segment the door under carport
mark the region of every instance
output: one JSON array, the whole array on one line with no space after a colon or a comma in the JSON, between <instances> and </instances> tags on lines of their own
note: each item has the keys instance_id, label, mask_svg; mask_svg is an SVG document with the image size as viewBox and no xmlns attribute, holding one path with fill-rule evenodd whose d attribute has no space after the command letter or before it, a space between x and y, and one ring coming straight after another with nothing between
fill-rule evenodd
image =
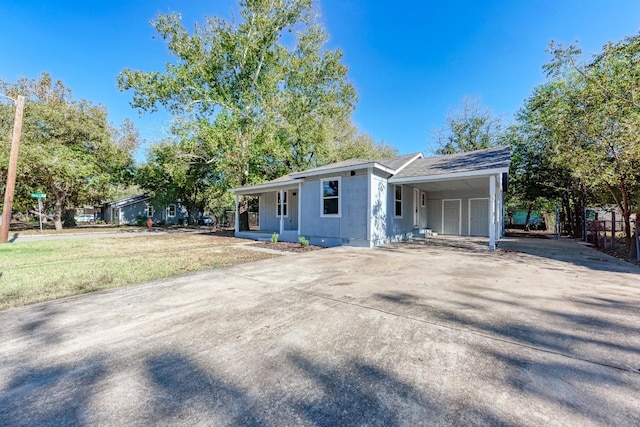
<instances>
[{"instance_id":1,"label":"door under carport","mask_svg":"<svg viewBox=\"0 0 640 427\"><path fill-rule=\"evenodd\" d=\"M443 214L442 218L443 218L442 234L449 235L460 235L461 209L461 199L452 199L448 200L443 200L443 206L442 210Z\"/></svg>"},{"instance_id":2,"label":"door under carport","mask_svg":"<svg viewBox=\"0 0 640 427\"><path fill-rule=\"evenodd\" d=\"M474 236L489 236L489 199L485 198L475 198L473 199L469 199L469 235Z\"/></svg>"}]
</instances>

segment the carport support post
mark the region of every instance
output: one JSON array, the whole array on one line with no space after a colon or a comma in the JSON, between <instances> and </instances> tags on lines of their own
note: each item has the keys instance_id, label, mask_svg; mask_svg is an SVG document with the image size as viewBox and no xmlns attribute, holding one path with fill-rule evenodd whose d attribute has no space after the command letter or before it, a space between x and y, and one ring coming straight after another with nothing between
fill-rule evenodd
<instances>
[{"instance_id":1,"label":"carport support post","mask_svg":"<svg viewBox=\"0 0 640 427\"><path fill-rule=\"evenodd\" d=\"M496 218L496 179L494 174L489 177L489 189L490 199L489 206L490 204L489 227L489 250L494 252L496 245L496 226L495 222Z\"/></svg>"}]
</instances>

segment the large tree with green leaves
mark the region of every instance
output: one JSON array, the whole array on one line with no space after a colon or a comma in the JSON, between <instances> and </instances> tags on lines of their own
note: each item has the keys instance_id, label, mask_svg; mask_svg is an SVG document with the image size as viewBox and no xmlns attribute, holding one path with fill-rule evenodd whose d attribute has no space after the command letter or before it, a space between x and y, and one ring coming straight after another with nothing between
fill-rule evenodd
<instances>
[{"instance_id":1,"label":"large tree with green leaves","mask_svg":"<svg viewBox=\"0 0 640 427\"><path fill-rule=\"evenodd\" d=\"M567 218L573 218L572 212L577 201L581 201L581 193L576 191L580 184L572 176L569 168L557 159L555 141L559 137L553 126L554 117L548 105L553 96L555 82L537 87L531 97L527 99L524 106L516 115L517 123L509 128L505 135L510 135L511 159L509 188L507 206L527 209L527 216L524 229L528 229L530 216L533 210L539 210L545 212L553 211L557 203L562 203ZM580 228L571 220L571 232Z\"/></svg>"},{"instance_id":2,"label":"large tree with green leaves","mask_svg":"<svg viewBox=\"0 0 640 427\"><path fill-rule=\"evenodd\" d=\"M603 51L585 62L580 60L580 50L572 46L567 48L551 45L552 61L546 68L555 80L553 91L547 98L545 107L550 118L546 123L556 136L554 145L558 159L571 170L572 174L589 191L599 197L601 203L613 202L621 212L625 227L627 242L631 242L630 215L640 207L640 85L640 34L617 43L609 43L603 47Z\"/></svg>"},{"instance_id":3,"label":"large tree with green leaves","mask_svg":"<svg viewBox=\"0 0 640 427\"><path fill-rule=\"evenodd\" d=\"M29 198L30 192L43 192L47 194L46 205L53 210L56 229L61 229L64 210L82 204L98 204L109 198L116 184L131 178L133 163L132 152L137 146L137 132L127 120L119 130L112 128L107 119L107 109L84 100L77 101L72 99L70 90L59 81L54 82L46 72L38 79L21 78L17 83L0 82L0 91L14 97L20 94L26 97L16 188L17 207L28 208L34 200ZM2 134L8 135L6 128L12 116L6 117L10 109L0 109ZM3 138L1 143L8 148L8 141ZM6 167L4 161L0 168Z\"/></svg>"},{"instance_id":4,"label":"large tree with green leaves","mask_svg":"<svg viewBox=\"0 0 640 427\"><path fill-rule=\"evenodd\" d=\"M347 68L340 63L341 51L323 49L327 36L317 21L312 8L312 0L241 0L240 5L240 22L227 22L217 17L209 18L190 32L182 24L179 14L160 15L152 24L167 44L170 54L176 59L161 72L145 72L126 69L117 77L120 90L134 90L132 106L144 111L153 111L161 105L181 118L179 134L204 147L197 154L185 153L194 162L202 162L215 170L217 188L222 189L261 182L286 172L312 166L325 157L333 141L333 124L349 117L355 102L355 90L346 79ZM246 200L240 207L241 229L248 228L247 206Z\"/></svg>"},{"instance_id":5,"label":"large tree with green leaves","mask_svg":"<svg viewBox=\"0 0 640 427\"><path fill-rule=\"evenodd\" d=\"M447 114L445 127L436 131L434 135L434 142L437 147L436 154L450 154L478 150L500 145L503 131L502 120L480 102L478 98L464 97L459 108Z\"/></svg>"}]
</instances>

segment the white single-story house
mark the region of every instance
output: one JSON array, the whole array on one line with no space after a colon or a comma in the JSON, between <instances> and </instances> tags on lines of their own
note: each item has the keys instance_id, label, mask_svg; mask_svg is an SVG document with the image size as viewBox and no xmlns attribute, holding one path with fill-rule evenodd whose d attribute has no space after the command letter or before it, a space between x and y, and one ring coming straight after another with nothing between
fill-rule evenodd
<instances>
[{"instance_id":1,"label":"white single-story house","mask_svg":"<svg viewBox=\"0 0 640 427\"><path fill-rule=\"evenodd\" d=\"M436 233L444 235L485 236L489 238L489 248L493 250L504 229L503 196L507 184L510 161L510 148L506 146L470 152L425 158L419 153L380 160L352 159L287 175L266 183L231 189L236 198L236 238L265 239L278 232L280 240L297 242L300 236L307 238L311 244L329 247L343 245L370 247ZM259 231L238 231L238 201L240 196L259 196Z\"/></svg>"},{"instance_id":2,"label":"white single-story house","mask_svg":"<svg viewBox=\"0 0 640 427\"><path fill-rule=\"evenodd\" d=\"M154 223L176 224L187 221L187 213L183 206L177 203L172 203L161 206L154 205L150 197L146 195L136 195L107 203L103 208L105 222L121 225L134 225L138 224L140 218L144 219L151 218Z\"/></svg>"}]
</instances>

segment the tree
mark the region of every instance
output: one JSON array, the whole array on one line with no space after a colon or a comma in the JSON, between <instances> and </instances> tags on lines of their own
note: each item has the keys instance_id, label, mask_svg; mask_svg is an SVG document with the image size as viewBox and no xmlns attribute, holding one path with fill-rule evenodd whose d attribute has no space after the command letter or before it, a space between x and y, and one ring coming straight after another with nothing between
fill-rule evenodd
<instances>
[{"instance_id":1,"label":"tree","mask_svg":"<svg viewBox=\"0 0 640 427\"><path fill-rule=\"evenodd\" d=\"M446 127L435 132L434 141L440 147L436 150L436 154L451 154L489 148L500 144L500 135L503 131L501 119L497 117L476 98L463 98L461 108L453 112L448 113L446 119Z\"/></svg>"},{"instance_id":2,"label":"tree","mask_svg":"<svg viewBox=\"0 0 640 427\"><path fill-rule=\"evenodd\" d=\"M548 122L553 117L547 115L548 111L545 107L552 85L544 85L535 89L533 95L526 101L524 107L516 114L517 124L508 128L504 135L510 140L511 152L510 178L507 205L520 208L526 207L527 211L525 222L525 230L529 229L530 220L533 210L552 211L557 202L564 200L563 206L570 206L570 200L574 194L575 181L572 177L569 169L559 161L555 155L554 142L556 137ZM549 224L548 217L545 223Z\"/></svg>"},{"instance_id":3,"label":"tree","mask_svg":"<svg viewBox=\"0 0 640 427\"><path fill-rule=\"evenodd\" d=\"M326 163L336 162L355 158L373 160L388 158L397 156L398 152L396 148L382 142L377 142L368 134L359 132L357 128L350 122L345 122L339 123L334 130L336 136L336 140L329 153Z\"/></svg>"},{"instance_id":4,"label":"tree","mask_svg":"<svg viewBox=\"0 0 640 427\"><path fill-rule=\"evenodd\" d=\"M150 146L147 162L140 166L136 178L136 183L143 189L157 202L164 204L178 202L186 209L189 222L195 221L198 212L204 212L209 198L214 188L217 179L212 168L207 167L206 163L193 160L198 157L197 146L191 146L183 140L176 144L169 141L165 141Z\"/></svg>"},{"instance_id":5,"label":"tree","mask_svg":"<svg viewBox=\"0 0 640 427\"><path fill-rule=\"evenodd\" d=\"M99 203L109 196L113 184L124 181L131 177L133 164L131 153L137 144L137 133L130 122L125 122L120 130L113 129L107 121L107 111L102 107L85 100L76 101L72 99L70 90L59 81L54 82L45 72L38 80L22 78L15 85L0 81L0 90L10 95L21 94L26 97L22 139L18 168L18 196L23 207L31 203L28 194L35 191L47 193L46 205L53 208L56 229L61 229L65 208L84 203ZM0 123L3 127L7 119L3 118Z\"/></svg>"},{"instance_id":6,"label":"tree","mask_svg":"<svg viewBox=\"0 0 640 427\"><path fill-rule=\"evenodd\" d=\"M558 157L571 169L572 173L591 193L600 194L600 202L609 200L614 202L622 214L628 248L631 243L630 215L640 206L640 100L637 95L640 91L640 34L616 43L608 43L603 48L603 52L594 56L590 62L581 62L579 58L581 51L573 46L565 48L551 44L550 50L554 58L545 68L558 81L552 102L548 107L555 120L548 125L557 133L556 148Z\"/></svg>"},{"instance_id":7,"label":"tree","mask_svg":"<svg viewBox=\"0 0 640 427\"><path fill-rule=\"evenodd\" d=\"M221 188L237 187L260 182L313 163L323 156L332 139L327 125L350 115L355 101L355 90L346 80L346 67L340 64L341 52L321 49L327 37L312 13L311 0L241 0L240 5L240 23L229 23L217 17L208 19L190 33L183 27L179 14L160 15L152 24L165 41L177 63L169 64L163 72L145 72L126 69L118 75L118 87L122 90L134 90L132 106L143 111L154 111L161 105L182 119L181 128L195 143L205 145L206 158L192 160L202 162L216 171ZM240 206L240 228L248 229L247 199Z\"/></svg>"}]
</instances>

